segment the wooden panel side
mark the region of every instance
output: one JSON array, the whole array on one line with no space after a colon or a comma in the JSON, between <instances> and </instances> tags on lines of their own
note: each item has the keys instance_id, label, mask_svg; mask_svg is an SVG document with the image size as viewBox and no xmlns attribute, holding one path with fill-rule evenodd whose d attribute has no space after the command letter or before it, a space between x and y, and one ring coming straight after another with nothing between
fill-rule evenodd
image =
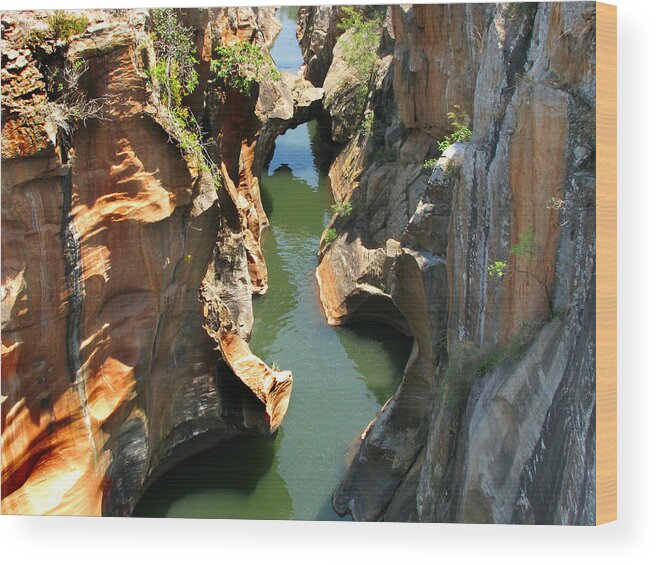
<instances>
[{"instance_id":1,"label":"wooden panel side","mask_svg":"<svg viewBox=\"0 0 656 565\"><path fill-rule=\"evenodd\" d=\"M596 172L597 184L596 231L597 243L596 250L597 266L596 330L596 523L600 524L615 520L617 515L617 177L617 7L596 2L596 61L597 67L596 90L596 137L597 143Z\"/></svg>"}]
</instances>

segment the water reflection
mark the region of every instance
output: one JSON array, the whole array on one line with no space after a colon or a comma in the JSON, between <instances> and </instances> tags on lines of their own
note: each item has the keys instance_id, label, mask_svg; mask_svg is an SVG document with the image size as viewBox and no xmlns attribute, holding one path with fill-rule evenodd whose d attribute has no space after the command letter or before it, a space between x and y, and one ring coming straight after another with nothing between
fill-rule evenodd
<instances>
[{"instance_id":1,"label":"water reflection","mask_svg":"<svg viewBox=\"0 0 656 565\"><path fill-rule=\"evenodd\" d=\"M282 29L275 42L271 50L271 54L279 70L289 72L296 73L303 62L302 55L296 37L296 24L298 17L298 6L283 6L278 11L277 15L283 25Z\"/></svg>"},{"instance_id":2,"label":"water reflection","mask_svg":"<svg viewBox=\"0 0 656 565\"><path fill-rule=\"evenodd\" d=\"M317 265L316 252L322 230L330 214L331 198L325 171L315 165L325 159L328 148L317 142L316 123L310 122L288 132L277 140L274 156L261 180L263 196L274 204L268 211L272 229L264 236L263 249L269 263L270 293L254 302L255 322L251 344L253 351L268 361L291 368L294 374L294 387L291 405L284 424L285 436L278 444L279 472L284 478L293 502L295 519L339 520L330 503L332 493L344 471L345 451L352 440L372 419L381 405L392 393L402 373L408 350L403 339L393 330L378 326L333 329L326 324L320 305L314 271Z\"/></svg>"}]
</instances>

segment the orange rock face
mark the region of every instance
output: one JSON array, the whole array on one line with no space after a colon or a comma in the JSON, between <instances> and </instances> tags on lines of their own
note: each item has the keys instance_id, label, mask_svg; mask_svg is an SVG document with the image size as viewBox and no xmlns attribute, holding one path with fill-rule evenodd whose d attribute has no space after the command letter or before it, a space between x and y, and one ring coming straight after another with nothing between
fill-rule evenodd
<instances>
[{"instance_id":1,"label":"orange rock face","mask_svg":"<svg viewBox=\"0 0 656 565\"><path fill-rule=\"evenodd\" d=\"M249 245L259 250L259 217L254 224L241 220L260 205L257 191L245 207L240 193L253 184L244 172L240 188L217 191L211 173L199 170L172 139L134 47L144 40L143 32L121 22L108 22L73 40L67 51L90 58L79 84L89 99L104 99L103 118L78 125L69 140L37 121L30 126L30 110L19 99L34 91L33 104L44 98L39 65L29 53L19 75L3 52L3 75L16 74L3 91L2 234L2 513L32 514L129 515L148 481L168 466L202 448L241 433L269 434L280 425L291 393L291 373L272 370L251 353L245 340L252 324L251 291L265 288L266 275L249 265ZM222 310L222 324L235 330L222 335L220 350L205 328L207 308ZM201 283L209 277L215 286L211 304L200 293ZM258 123L244 106L236 118ZM42 67L64 56L56 52ZM5 37L19 36L12 27ZM30 25L26 15L19 25Z\"/></svg>"},{"instance_id":2,"label":"orange rock face","mask_svg":"<svg viewBox=\"0 0 656 565\"><path fill-rule=\"evenodd\" d=\"M451 130L447 115L457 105L471 115L473 107L473 96L478 62L482 52L485 30L484 5L475 6L440 4L411 6L393 6L391 11L393 31L395 38L394 63L394 90L398 104L399 115L406 127L426 129L438 138Z\"/></svg>"},{"instance_id":3,"label":"orange rock face","mask_svg":"<svg viewBox=\"0 0 656 565\"><path fill-rule=\"evenodd\" d=\"M271 368L251 352L246 341L240 336L233 323L227 308L221 300L214 296L213 277L209 276L205 281L201 289L201 294L205 300L204 315L205 320L204 327L207 332L216 342L223 358L235 374L257 397L266 406L267 420L271 432L275 431L280 425L287 411L292 384L292 375L290 371L281 371Z\"/></svg>"},{"instance_id":4,"label":"orange rock face","mask_svg":"<svg viewBox=\"0 0 656 565\"><path fill-rule=\"evenodd\" d=\"M594 5L583 3L543 3L533 4L408 5L391 7L393 49L392 92L380 80L368 103L377 120L369 132L356 134L331 165L331 184L336 200L354 204L349 218L332 218L332 243L323 242L317 274L327 321L336 325L360 317L377 319L363 304L385 294L400 318L379 316L377 320L409 330L416 340L399 388L359 438L358 449L333 497L333 508L361 520L590 524L594 522L594 449L595 141ZM452 129L447 115L457 105L471 117L472 140L451 145L425 173L421 164L437 155L436 142Z\"/></svg>"}]
</instances>

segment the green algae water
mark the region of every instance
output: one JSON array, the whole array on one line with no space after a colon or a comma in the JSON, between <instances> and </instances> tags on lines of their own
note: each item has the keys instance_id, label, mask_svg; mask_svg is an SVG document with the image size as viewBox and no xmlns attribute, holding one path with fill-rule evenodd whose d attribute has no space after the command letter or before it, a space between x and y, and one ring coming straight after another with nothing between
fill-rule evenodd
<instances>
[{"instance_id":1,"label":"green algae water","mask_svg":"<svg viewBox=\"0 0 656 565\"><path fill-rule=\"evenodd\" d=\"M332 200L325 172L331 155L321 141L316 121L289 131L277 139L273 156L261 178L262 199L272 228L264 235L263 248L269 271L269 292L254 300L255 321L250 348L266 362L293 371L294 383L289 410L275 440L250 437L238 437L179 464L156 481L141 501L134 515L206 518L339 520L331 505L331 495L344 473L346 449L396 389L410 350L411 341L394 330L376 324L334 328L327 325L322 312L315 275L320 236L330 216ZM295 8L281 13L284 26L272 54L280 67L301 66L300 51L293 34L296 24Z\"/></svg>"}]
</instances>

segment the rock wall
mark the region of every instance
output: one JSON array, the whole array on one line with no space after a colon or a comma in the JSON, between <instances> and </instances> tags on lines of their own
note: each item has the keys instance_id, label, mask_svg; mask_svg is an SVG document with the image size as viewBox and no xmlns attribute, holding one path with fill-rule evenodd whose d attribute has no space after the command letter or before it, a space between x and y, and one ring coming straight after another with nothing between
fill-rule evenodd
<instances>
[{"instance_id":1,"label":"rock wall","mask_svg":"<svg viewBox=\"0 0 656 565\"><path fill-rule=\"evenodd\" d=\"M315 86L322 86L333 59L333 50L338 38L343 33L337 27L341 14L341 6L300 6L299 11L297 34L305 63L302 75Z\"/></svg>"},{"instance_id":2,"label":"rock wall","mask_svg":"<svg viewBox=\"0 0 656 565\"><path fill-rule=\"evenodd\" d=\"M2 71L2 513L109 515L129 515L147 484L174 462L227 438L244 433L270 434L279 426L288 404L292 374L273 370L250 353L246 342L252 326L251 294L266 289L266 276L259 248L260 227L266 225L252 163L261 124L251 103L217 91L208 74L213 43L244 37L270 44L277 31L272 11L242 9L181 10L180 17L196 29L201 85L185 103L209 129L210 156L219 169L213 172L183 150L146 70L154 55L145 27L147 12L124 11L88 12L90 23L85 32L65 42L44 39L27 47L29 33L47 28L45 13L19 12L3 14ZM76 88L90 101L100 101L103 115L73 124L60 120L49 101L48 86L55 71L75 62L85 69Z\"/></svg>"},{"instance_id":3,"label":"rock wall","mask_svg":"<svg viewBox=\"0 0 656 565\"><path fill-rule=\"evenodd\" d=\"M359 448L332 500L336 510L360 520L396 520L590 524L594 522L595 396L595 167L595 9L593 3L391 6L393 63L380 62L381 75L369 97L368 110L376 116L372 129L355 133L332 165L331 179L336 201L352 203L353 214L333 217L334 241L323 241L317 273L328 323L338 324L362 318L387 322L414 336L414 346L399 389L358 439ZM457 104L473 118L471 141L450 146L430 173L422 168L423 161L438 154L435 142L450 130L447 114ZM502 265L497 275L489 266Z\"/></svg>"}]
</instances>

